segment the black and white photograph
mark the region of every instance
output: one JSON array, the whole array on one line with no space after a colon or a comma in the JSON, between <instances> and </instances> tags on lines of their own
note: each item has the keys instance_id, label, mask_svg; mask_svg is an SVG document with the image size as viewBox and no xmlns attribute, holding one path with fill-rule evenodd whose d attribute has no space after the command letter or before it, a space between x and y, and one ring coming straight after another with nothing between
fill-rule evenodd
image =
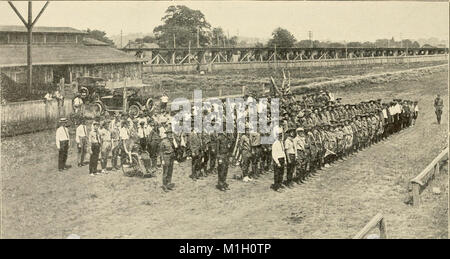
<instances>
[{"instance_id":1,"label":"black and white photograph","mask_svg":"<svg viewBox=\"0 0 450 259\"><path fill-rule=\"evenodd\" d=\"M449 239L449 203L448 146L449 127L449 1L225 1L0 1L0 26L1 174L0 239L126 239L229 240L222 246L176 246L175 254L257 253L261 255L276 251L269 239ZM234 239L265 239L247 247L239 245Z\"/></svg>"}]
</instances>

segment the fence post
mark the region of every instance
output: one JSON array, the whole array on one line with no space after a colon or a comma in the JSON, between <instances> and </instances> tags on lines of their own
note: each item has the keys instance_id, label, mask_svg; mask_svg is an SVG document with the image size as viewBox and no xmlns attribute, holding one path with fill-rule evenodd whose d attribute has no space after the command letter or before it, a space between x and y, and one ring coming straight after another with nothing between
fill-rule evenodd
<instances>
[{"instance_id":1,"label":"fence post","mask_svg":"<svg viewBox=\"0 0 450 259\"><path fill-rule=\"evenodd\" d=\"M420 185L417 183L413 182L412 184L413 194L413 206L417 206L416 207L420 205Z\"/></svg>"},{"instance_id":2,"label":"fence post","mask_svg":"<svg viewBox=\"0 0 450 259\"><path fill-rule=\"evenodd\" d=\"M387 236L386 226L386 223L384 218L382 218L379 224L380 236L381 239L385 239L389 238Z\"/></svg>"}]
</instances>

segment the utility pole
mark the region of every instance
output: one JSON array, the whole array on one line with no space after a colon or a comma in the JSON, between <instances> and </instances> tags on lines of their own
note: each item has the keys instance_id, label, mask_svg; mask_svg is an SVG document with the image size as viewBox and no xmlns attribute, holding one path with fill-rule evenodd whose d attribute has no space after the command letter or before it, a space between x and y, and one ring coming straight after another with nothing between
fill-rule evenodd
<instances>
[{"instance_id":1,"label":"utility pole","mask_svg":"<svg viewBox=\"0 0 450 259\"><path fill-rule=\"evenodd\" d=\"M123 48L122 43L123 38L122 29L120 35L121 35L120 42L120 47Z\"/></svg>"},{"instance_id":2,"label":"utility pole","mask_svg":"<svg viewBox=\"0 0 450 259\"><path fill-rule=\"evenodd\" d=\"M200 46L199 41L199 27L197 27L197 48L201 47Z\"/></svg>"},{"instance_id":3,"label":"utility pole","mask_svg":"<svg viewBox=\"0 0 450 259\"><path fill-rule=\"evenodd\" d=\"M310 43L310 47L313 48L313 41L312 40L313 36L313 32L312 31L308 31L308 35Z\"/></svg>"},{"instance_id":4,"label":"utility pole","mask_svg":"<svg viewBox=\"0 0 450 259\"><path fill-rule=\"evenodd\" d=\"M191 42L189 39L188 48L188 62L190 65L191 61Z\"/></svg>"},{"instance_id":5,"label":"utility pole","mask_svg":"<svg viewBox=\"0 0 450 259\"><path fill-rule=\"evenodd\" d=\"M173 35L173 44L174 50L176 47L176 37L174 33Z\"/></svg>"},{"instance_id":6,"label":"utility pole","mask_svg":"<svg viewBox=\"0 0 450 259\"><path fill-rule=\"evenodd\" d=\"M7 1L13 10L25 26L27 29L27 81L28 91L31 91L32 87L32 30L34 26L48 5L50 1L47 1L34 20L34 22L32 18L32 1L28 1L28 22L24 19L20 13L16 8L11 1Z\"/></svg>"}]
</instances>

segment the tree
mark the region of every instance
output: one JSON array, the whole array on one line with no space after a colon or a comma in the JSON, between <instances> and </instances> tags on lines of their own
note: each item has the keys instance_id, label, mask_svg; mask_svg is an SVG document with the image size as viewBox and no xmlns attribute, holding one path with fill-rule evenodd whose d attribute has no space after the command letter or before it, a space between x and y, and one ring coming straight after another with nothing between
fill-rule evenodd
<instances>
[{"instance_id":1,"label":"tree","mask_svg":"<svg viewBox=\"0 0 450 259\"><path fill-rule=\"evenodd\" d=\"M87 38L92 38L102 42L106 43L111 46L115 46L114 42L106 36L106 32L98 30L90 30L88 27L87 32Z\"/></svg>"},{"instance_id":2,"label":"tree","mask_svg":"<svg viewBox=\"0 0 450 259\"><path fill-rule=\"evenodd\" d=\"M413 48L420 48L420 44L416 41L414 41L411 46Z\"/></svg>"},{"instance_id":3,"label":"tree","mask_svg":"<svg viewBox=\"0 0 450 259\"><path fill-rule=\"evenodd\" d=\"M280 27L277 27L272 33L272 39L269 40L268 45L270 47L272 47L276 45L278 47L293 47L296 41L296 39L292 33L291 33L287 30Z\"/></svg>"},{"instance_id":4,"label":"tree","mask_svg":"<svg viewBox=\"0 0 450 259\"><path fill-rule=\"evenodd\" d=\"M309 40L302 40L298 42L294 45L297 47L303 48L307 48L312 47L313 43L312 45L313 42Z\"/></svg>"},{"instance_id":5,"label":"tree","mask_svg":"<svg viewBox=\"0 0 450 259\"><path fill-rule=\"evenodd\" d=\"M232 36L228 41L228 45L232 47L237 46L238 42L238 37L236 36Z\"/></svg>"},{"instance_id":6,"label":"tree","mask_svg":"<svg viewBox=\"0 0 450 259\"><path fill-rule=\"evenodd\" d=\"M203 47L210 44L210 31L211 25L207 22L203 13L198 10L194 10L182 5L175 6L169 6L166 11L166 15L161 19L164 25L160 25L154 28L153 32L155 33L156 40L159 46L164 47L173 47L174 43L174 36L177 47L187 47L190 41L192 46L196 46L197 40L197 32L199 37L199 45Z\"/></svg>"},{"instance_id":7,"label":"tree","mask_svg":"<svg viewBox=\"0 0 450 259\"><path fill-rule=\"evenodd\" d=\"M354 47L352 48L357 47L362 47L362 43L358 42L349 42L347 45L347 47L351 48Z\"/></svg>"},{"instance_id":8,"label":"tree","mask_svg":"<svg viewBox=\"0 0 450 259\"><path fill-rule=\"evenodd\" d=\"M156 38L153 36L147 35L149 36L146 36L141 40L145 43L156 43Z\"/></svg>"},{"instance_id":9,"label":"tree","mask_svg":"<svg viewBox=\"0 0 450 259\"><path fill-rule=\"evenodd\" d=\"M336 42L332 42L328 44L328 47L331 48L345 48L345 45L341 43Z\"/></svg>"},{"instance_id":10,"label":"tree","mask_svg":"<svg viewBox=\"0 0 450 259\"><path fill-rule=\"evenodd\" d=\"M226 37L222 28L221 27L217 27L212 29L211 42L213 42L212 46L213 45L218 46L223 46L223 39L227 38Z\"/></svg>"},{"instance_id":11,"label":"tree","mask_svg":"<svg viewBox=\"0 0 450 259\"><path fill-rule=\"evenodd\" d=\"M255 47L259 48L263 48L264 46L264 44L260 42L256 42L255 45Z\"/></svg>"}]
</instances>

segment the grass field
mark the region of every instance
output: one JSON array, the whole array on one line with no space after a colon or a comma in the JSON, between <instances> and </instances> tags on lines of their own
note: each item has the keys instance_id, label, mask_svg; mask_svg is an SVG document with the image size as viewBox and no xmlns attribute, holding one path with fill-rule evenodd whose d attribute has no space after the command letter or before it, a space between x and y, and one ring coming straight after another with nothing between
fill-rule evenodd
<instances>
[{"instance_id":1,"label":"grass field","mask_svg":"<svg viewBox=\"0 0 450 259\"><path fill-rule=\"evenodd\" d=\"M418 81L406 81L377 85L359 85L334 94L348 102L379 98L388 99L400 97L419 101L420 115L416 125L392 136L388 140L372 146L350 158L318 173L305 183L282 193L275 193L269 189L273 175L268 174L254 182L246 183L232 179L233 174L240 174L240 169L236 167L231 168L228 178L231 190L224 193L214 189L218 177L212 176L193 183L188 176L190 172L189 162L175 165L173 181L176 185L176 191L165 193L161 190L161 172L154 178L124 177L120 171L95 177L88 176L88 167L75 167L63 174L57 172L57 154L54 142L54 132L47 131L11 138L2 139L1 154L2 189L2 237L7 238L64 238L73 233L85 238L348 238L354 236L378 211L385 215L389 238L448 238L448 180L446 166L421 195L423 206L416 208L404 203L408 196L408 180L415 176L447 146L448 126L447 119L440 125L436 125L433 104L434 96L439 92L445 101L444 119L448 117L447 71L425 76ZM69 157L69 164L76 166L75 146L71 146ZM442 194L433 194L432 187L439 187Z\"/></svg>"}]
</instances>

